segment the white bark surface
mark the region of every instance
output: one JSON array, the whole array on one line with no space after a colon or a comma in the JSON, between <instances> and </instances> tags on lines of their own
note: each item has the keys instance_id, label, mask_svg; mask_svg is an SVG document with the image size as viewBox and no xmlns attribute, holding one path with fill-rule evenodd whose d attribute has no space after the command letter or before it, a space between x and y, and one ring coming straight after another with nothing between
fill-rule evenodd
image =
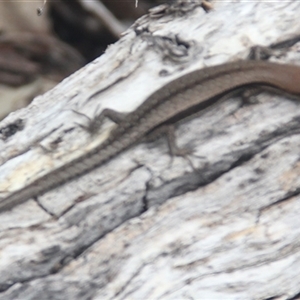
<instances>
[{"instance_id":1,"label":"white bark surface","mask_svg":"<svg viewBox=\"0 0 300 300\"><path fill-rule=\"evenodd\" d=\"M202 115L177 126L177 144L194 150L188 159L169 156L166 140L162 138L152 143L141 143L126 151L108 163L77 179L1 214L0 233L0 299L241 299L297 299L300 294L300 187L299 140L300 104L285 96L262 92L256 97L257 103L245 106L240 96L228 99L209 109ZM51 91L35 99L29 107L11 114L0 123L2 138L0 142L0 186L1 196L17 189L99 144L108 136L113 124L108 121L98 135L92 137L75 123L83 123L87 120L72 111L77 110L91 117L106 107L124 112L133 110L144 101L146 97L166 83L183 74L205 66L246 58L250 47L258 44L265 46L299 33L300 1L262 3L260 2L213 2L214 9L207 13L199 6L187 12L143 17L115 44L109 47L103 56L65 80ZM300 42L274 61L300 63ZM24 128L4 139L3 129L20 119L24 120Z\"/></svg>"}]
</instances>

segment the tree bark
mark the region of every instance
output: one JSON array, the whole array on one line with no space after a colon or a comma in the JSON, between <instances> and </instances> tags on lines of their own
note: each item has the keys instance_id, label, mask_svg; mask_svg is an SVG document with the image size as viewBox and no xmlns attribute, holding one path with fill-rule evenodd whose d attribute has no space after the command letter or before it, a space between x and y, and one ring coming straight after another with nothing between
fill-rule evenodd
<instances>
[{"instance_id":1,"label":"tree bark","mask_svg":"<svg viewBox=\"0 0 300 300\"><path fill-rule=\"evenodd\" d=\"M255 103L246 105L242 97L238 95L225 100L208 109L199 116L177 125L176 133L178 145L193 150L188 159L170 156L165 138L136 145L104 165L77 179L1 214L0 233L0 299L274 299L297 299L300 294L300 195L299 135L300 104L286 96L262 91L255 98ZM110 46L102 57L82 69L42 96L37 97L28 107L11 114L0 123L1 134L0 151L0 191L12 191L30 183L34 179L84 153L107 138L114 123L107 121L99 133L92 136L77 124L87 124L87 118L74 112L75 110L92 118L104 108L111 108L123 112L132 111L159 87L188 72L207 66L246 58L251 47L259 44L265 46L299 33L299 21L300 5L299 1L266 3L258 2L212 2L213 10L205 11L199 3L186 2L182 5L160 6L136 22L116 44ZM299 42L273 59L280 62L299 63Z\"/></svg>"}]
</instances>

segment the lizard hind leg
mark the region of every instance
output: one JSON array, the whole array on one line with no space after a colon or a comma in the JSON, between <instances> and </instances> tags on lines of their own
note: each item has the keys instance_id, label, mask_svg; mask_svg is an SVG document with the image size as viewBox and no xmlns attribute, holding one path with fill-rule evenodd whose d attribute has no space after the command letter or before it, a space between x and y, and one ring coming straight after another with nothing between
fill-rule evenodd
<instances>
[{"instance_id":1,"label":"lizard hind leg","mask_svg":"<svg viewBox=\"0 0 300 300\"><path fill-rule=\"evenodd\" d=\"M188 148L182 147L183 148L178 147L177 143L176 142L175 129L174 125L165 125L164 129L165 135L167 139L170 154L172 157L177 156L183 157L185 158L193 153L193 150Z\"/></svg>"},{"instance_id":2,"label":"lizard hind leg","mask_svg":"<svg viewBox=\"0 0 300 300\"><path fill-rule=\"evenodd\" d=\"M158 138L162 136L166 136L169 150L169 153L171 157L171 162L172 164L174 156L179 156L184 158L188 161L192 168L193 169L195 168L194 167L191 161L188 156L189 155L193 154L193 150L192 149L184 148L179 148L176 142L175 132L175 128L174 125L169 124L171 125L163 125L151 132L145 138L147 142L151 142Z\"/></svg>"}]
</instances>

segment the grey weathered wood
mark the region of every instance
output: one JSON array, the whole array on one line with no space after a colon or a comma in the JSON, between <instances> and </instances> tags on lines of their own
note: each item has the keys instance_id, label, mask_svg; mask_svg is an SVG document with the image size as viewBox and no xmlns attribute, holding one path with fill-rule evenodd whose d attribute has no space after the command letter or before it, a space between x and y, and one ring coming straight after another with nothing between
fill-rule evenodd
<instances>
[{"instance_id":1,"label":"grey weathered wood","mask_svg":"<svg viewBox=\"0 0 300 300\"><path fill-rule=\"evenodd\" d=\"M208 110L199 117L180 125L177 130L178 144L195 149L189 160L169 157L165 139L161 139L149 144L142 143L132 148L102 167L80 178L1 215L0 236L0 299L233 299L294 298L300 291L299 250L300 224L299 129L300 103L283 96L263 92L256 97L257 104L243 106L241 96L231 98ZM254 45L267 45L299 32L300 2L244 2L214 2L214 10L206 14L200 6L182 15L170 14L157 18L145 16L133 26L140 30L147 27L153 36L142 34L136 36L133 29L129 29L121 40L108 48L104 55L63 82L46 94L37 98L29 107L11 114L0 124L2 128L20 118L26 123L24 129L0 143L0 190L15 189L36 177L69 160L104 140L113 124L107 122L105 131L92 138L75 123L87 121L71 111L75 109L90 116L106 107L127 111L134 109L152 92L167 82L193 69L246 57L249 48ZM300 62L299 43L279 58L283 62ZM171 38L177 34L180 39L191 45L188 49ZM168 48L177 54L177 59L168 55ZM170 40L164 41L161 36L170 36ZM91 100L86 100L100 90Z\"/></svg>"}]
</instances>

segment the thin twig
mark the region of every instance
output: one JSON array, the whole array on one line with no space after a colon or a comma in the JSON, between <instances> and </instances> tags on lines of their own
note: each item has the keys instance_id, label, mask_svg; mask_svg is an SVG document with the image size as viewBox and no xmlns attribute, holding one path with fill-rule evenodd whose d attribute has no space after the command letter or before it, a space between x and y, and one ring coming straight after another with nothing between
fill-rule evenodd
<instances>
[{"instance_id":1,"label":"thin twig","mask_svg":"<svg viewBox=\"0 0 300 300\"><path fill-rule=\"evenodd\" d=\"M37 15L40 16L42 15L44 7L45 7L47 0L44 0L43 6L38 8L37 9Z\"/></svg>"},{"instance_id":2,"label":"thin twig","mask_svg":"<svg viewBox=\"0 0 300 300\"><path fill-rule=\"evenodd\" d=\"M125 31L126 29L112 13L103 5L101 1L91 1L79 0L79 1L84 8L98 17L103 24L116 38L120 38L121 33Z\"/></svg>"}]
</instances>

